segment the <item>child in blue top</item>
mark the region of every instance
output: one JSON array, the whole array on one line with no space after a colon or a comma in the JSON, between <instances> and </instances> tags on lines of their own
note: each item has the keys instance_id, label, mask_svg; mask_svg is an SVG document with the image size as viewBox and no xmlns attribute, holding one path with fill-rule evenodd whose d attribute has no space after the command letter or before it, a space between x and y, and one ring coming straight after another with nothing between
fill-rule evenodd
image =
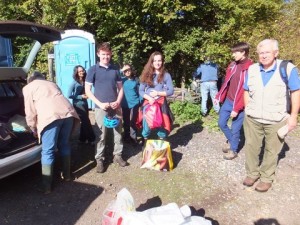
<instances>
[{"instance_id":1,"label":"child in blue top","mask_svg":"<svg viewBox=\"0 0 300 225\"><path fill-rule=\"evenodd\" d=\"M138 114L139 104L140 102L138 90L138 82L134 75L134 74L130 65L129 64L125 64L121 70L121 71L123 75L122 79L124 96L123 97L121 104L123 116L124 134L123 138L124 142L129 143L137 143L137 134L136 136L137 131L136 122Z\"/></svg>"}]
</instances>

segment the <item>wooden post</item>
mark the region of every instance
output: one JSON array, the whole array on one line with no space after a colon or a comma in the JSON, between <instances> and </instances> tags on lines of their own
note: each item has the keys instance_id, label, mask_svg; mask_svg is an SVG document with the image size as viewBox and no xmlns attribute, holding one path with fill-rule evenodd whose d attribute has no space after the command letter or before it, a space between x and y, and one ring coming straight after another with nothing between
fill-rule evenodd
<instances>
[{"instance_id":1,"label":"wooden post","mask_svg":"<svg viewBox=\"0 0 300 225\"><path fill-rule=\"evenodd\" d=\"M48 54L48 67L49 79L50 81L54 81L53 64L54 66L54 54Z\"/></svg>"},{"instance_id":2,"label":"wooden post","mask_svg":"<svg viewBox=\"0 0 300 225\"><path fill-rule=\"evenodd\" d=\"M185 78L186 77L182 76L181 83L181 101L183 102L185 98Z\"/></svg>"}]
</instances>

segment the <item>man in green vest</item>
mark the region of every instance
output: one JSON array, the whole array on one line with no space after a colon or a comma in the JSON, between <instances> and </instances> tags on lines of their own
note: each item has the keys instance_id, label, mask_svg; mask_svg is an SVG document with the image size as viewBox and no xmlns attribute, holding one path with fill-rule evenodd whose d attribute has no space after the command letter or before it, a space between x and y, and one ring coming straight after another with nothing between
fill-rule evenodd
<instances>
[{"instance_id":1,"label":"man in green vest","mask_svg":"<svg viewBox=\"0 0 300 225\"><path fill-rule=\"evenodd\" d=\"M245 117L244 122L244 131L246 139L245 147L246 161L246 170L247 176L243 182L244 185L249 187L252 186L259 180L255 188L256 191L265 192L271 187L275 177L275 172L278 160L278 156L284 144L284 136L280 135L282 129L286 129L286 133L296 128L297 124L297 120L300 104L300 81L297 68L291 62L286 66L287 82L284 81L279 71L281 60L277 59L279 51L278 42L273 39L267 39L260 42L257 47L259 62L250 66L247 75L244 86ZM264 153L261 162L259 156L263 145L264 147Z\"/></svg>"}]
</instances>

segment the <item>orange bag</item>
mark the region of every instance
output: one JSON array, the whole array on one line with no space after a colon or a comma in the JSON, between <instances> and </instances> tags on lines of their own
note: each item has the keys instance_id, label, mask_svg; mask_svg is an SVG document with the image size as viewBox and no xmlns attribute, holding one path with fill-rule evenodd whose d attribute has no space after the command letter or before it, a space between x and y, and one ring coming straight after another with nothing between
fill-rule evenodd
<instances>
[{"instance_id":1,"label":"orange bag","mask_svg":"<svg viewBox=\"0 0 300 225\"><path fill-rule=\"evenodd\" d=\"M142 164L141 168L144 168L156 170L167 170L171 171L173 168L173 160L171 151L170 144L169 142L162 140L147 140L143 153L143 157Z\"/></svg>"}]
</instances>

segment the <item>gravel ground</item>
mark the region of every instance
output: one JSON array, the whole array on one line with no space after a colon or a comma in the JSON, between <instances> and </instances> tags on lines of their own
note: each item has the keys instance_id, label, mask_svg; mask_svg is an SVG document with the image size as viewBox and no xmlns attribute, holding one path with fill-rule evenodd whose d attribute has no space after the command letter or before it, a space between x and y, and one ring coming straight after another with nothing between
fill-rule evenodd
<instances>
[{"instance_id":1,"label":"gravel ground","mask_svg":"<svg viewBox=\"0 0 300 225\"><path fill-rule=\"evenodd\" d=\"M245 174L245 157L243 148L237 158L231 161L223 160L222 156L221 147L225 140L221 132L212 132L196 123L175 128L169 138L172 147L175 166L174 170L169 172L162 172L140 169L142 155L141 146L125 145L125 156L130 164L127 168L121 168L115 164L111 163L104 174L95 173L95 164L93 160L94 148L86 145L78 145L74 138L73 147L72 169L76 179L72 182L63 182L57 178L54 187L54 191L49 195L44 195L37 192L36 187L40 177L40 166L36 165L15 175L0 181L0 224L12 224L37 225L42 224L65 225L74 224L79 225L100 224L103 211L121 189L125 187L130 191L135 201L136 210L140 211L174 202L181 206L186 204L191 207L194 215L202 216L212 221L212 225L296 225L300 225L300 199L299 195L300 173L299 128L286 138L286 144L279 163L275 182L271 190L266 193L258 193L252 188L245 188L242 184Z\"/></svg>"}]
</instances>

